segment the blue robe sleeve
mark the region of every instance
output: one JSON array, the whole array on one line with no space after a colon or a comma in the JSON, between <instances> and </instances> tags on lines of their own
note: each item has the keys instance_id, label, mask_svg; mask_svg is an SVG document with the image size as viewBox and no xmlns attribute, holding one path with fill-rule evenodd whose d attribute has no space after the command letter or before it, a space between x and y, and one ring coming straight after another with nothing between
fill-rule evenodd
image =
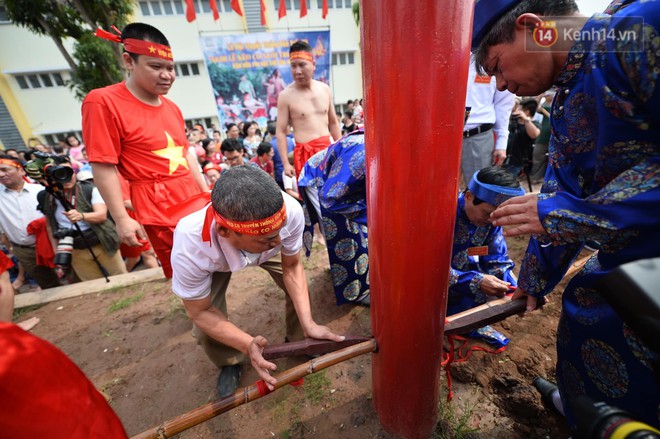
<instances>
[{"instance_id":1,"label":"blue robe sleeve","mask_svg":"<svg viewBox=\"0 0 660 439\"><path fill-rule=\"evenodd\" d=\"M660 13L647 14L642 22L635 15L636 8L642 7L641 2L624 9L629 16L614 17L608 27L619 34L633 28L640 39L606 40L605 46L591 53L584 76L578 85L583 87L580 94L570 90L570 97L564 104L567 108L558 118L561 126L562 118L567 121L565 132L553 125L556 132L558 145L546 178L546 183L538 200L539 218L547 234L537 236L531 241L521 269L520 286L530 295L539 297L549 293L561 279L586 240L600 242L598 262L606 270L633 260L657 256L659 252L657 243L660 227L660 160L656 127L660 124L660 90L657 66L660 41L657 37L660 21ZM585 116L569 111L572 104L574 108L594 108L595 112ZM553 120L556 112L553 103Z\"/></svg>"},{"instance_id":2,"label":"blue robe sleeve","mask_svg":"<svg viewBox=\"0 0 660 439\"><path fill-rule=\"evenodd\" d=\"M488 274L492 275L513 285L517 285L515 277L512 272L515 264L508 255L508 248L505 240L503 236L501 227L494 227L489 236L488 243L488 255L479 257L479 265L482 272Z\"/></svg>"},{"instance_id":3,"label":"blue robe sleeve","mask_svg":"<svg viewBox=\"0 0 660 439\"><path fill-rule=\"evenodd\" d=\"M367 225L366 180L366 172L364 142L364 134L356 133L345 137L338 143L330 147L324 163L326 179L320 191L320 202L323 208L334 213L340 214L362 225Z\"/></svg>"}]
</instances>

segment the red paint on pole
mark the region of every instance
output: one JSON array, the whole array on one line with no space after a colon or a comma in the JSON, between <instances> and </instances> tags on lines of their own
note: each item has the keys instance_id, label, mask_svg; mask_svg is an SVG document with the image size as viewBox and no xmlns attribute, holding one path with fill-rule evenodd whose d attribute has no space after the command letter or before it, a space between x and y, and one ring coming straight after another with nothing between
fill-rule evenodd
<instances>
[{"instance_id":1,"label":"red paint on pole","mask_svg":"<svg viewBox=\"0 0 660 439\"><path fill-rule=\"evenodd\" d=\"M373 401L382 426L391 433L408 438L428 438L436 425L441 355L451 250L455 216L473 7L473 0L418 0L367 0L360 3L363 48L369 216L369 241L372 331L378 341L379 351L373 357Z\"/></svg>"}]
</instances>

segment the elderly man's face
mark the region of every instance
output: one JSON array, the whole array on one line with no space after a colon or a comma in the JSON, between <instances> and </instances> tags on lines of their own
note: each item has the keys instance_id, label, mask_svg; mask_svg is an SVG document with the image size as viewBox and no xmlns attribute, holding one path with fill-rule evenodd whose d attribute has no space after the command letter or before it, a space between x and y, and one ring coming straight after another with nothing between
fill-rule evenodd
<instances>
[{"instance_id":1,"label":"elderly man's face","mask_svg":"<svg viewBox=\"0 0 660 439\"><path fill-rule=\"evenodd\" d=\"M512 42L500 44L490 47L484 65L486 73L496 78L497 89L501 91L507 90L519 96L534 96L542 93L551 87L561 67L556 67L553 61L553 54L548 50L543 50L535 44L531 37L531 33L526 27L518 26L515 32L515 38Z\"/></svg>"}]
</instances>

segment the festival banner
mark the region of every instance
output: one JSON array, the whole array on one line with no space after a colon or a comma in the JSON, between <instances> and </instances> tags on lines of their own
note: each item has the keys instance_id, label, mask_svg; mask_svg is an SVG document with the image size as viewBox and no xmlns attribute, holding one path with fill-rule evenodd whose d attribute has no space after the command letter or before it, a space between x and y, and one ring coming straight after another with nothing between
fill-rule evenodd
<instances>
[{"instance_id":1,"label":"festival banner","mask_svg":"<svg viewBox=\"0 0 660 439\"><path fill-rule=\"evenodd\" d=\"M289 48L292 43L298 40L306 41L312 48L316 66L314 78L329 85L331 66L330 35L329 31L262 33L214 36L201 36L201 45L214 94L218 111L219 122L222 127L229 123L255 119L260 126L265 126L267 120L277 118L277 99L282 90L293 80L289 62Z\"/></svg>"}]
</instances>

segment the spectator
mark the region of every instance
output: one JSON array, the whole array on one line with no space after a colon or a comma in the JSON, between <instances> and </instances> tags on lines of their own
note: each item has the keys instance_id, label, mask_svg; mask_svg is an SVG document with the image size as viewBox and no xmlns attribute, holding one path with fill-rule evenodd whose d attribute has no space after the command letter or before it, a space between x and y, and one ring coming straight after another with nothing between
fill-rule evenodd
<instances>
[{"instance_id":1,"label":"spectator","mask_svg":"<svg viewBox=\"0 0 660 439\"><path fill-rule=\"evenodd\" d=\"M226 134L228 139L239 139L239 135L240 131L236 123L231 123L227 125L227 129Z\"/></svg>"},{"instance_id":2,"label":"spectator","mask_svg":"<svg viewBox=\"0 0 660 439\"><path fill-rule=\"evenodd\" d=\"M552 101L555 95L554 90L551 90L540 96L540 104L537 109L537 114L543 115L540 126L540 134L535 140L532 157L532 168L530 172L531 181L535 184L542 183L546 172L548 161L548 145L550 137L550 114Z\"/></svg>"},{"instance_id":3,"label":"spectator","mask_svg":"<svg viewBox=\"0 0 660 439\"><path fill-rule=\"evenodd\" d=\"M258 129L258 124L254 121L247 121L244 125L243 134L244 138L243 143L245 151L249 158L255 157L257 148L261 142L261 136L257 133Z\"/></svg>"},{"instance_id":4,"label":"spectator","mask_svg":"<svg viewBox=\"0 0 660 439\"><path fill-rule=\"evenodd\" d=\"M185 123L180 110L174 103L164 97L169 91L175 79L174 63L168 41L158 29L143 23L131 23L122 30L121 41L132 40L124 45L123 62L129 73L128 79L124 82L91 91L84 100L82 107L83 134L97 185L117 226L118 233L124 244L137 246L145 239L143 227L159 259L166 277L172 277L169 261L175 223L167 212L167 208L178 204L203 191L207 191L208 187L200 171L196 157L190 150L184 129ZM140 222L129 217L124 205L118 173L128 180L131 186L131 200ZM148 48L156 46L160 49L153 54ZM145 125L144 121L154 121Z\"/></svg>"},{"instance_id":5,"label":"spectator","mask_svg":"<svg viewBox=\"0 0 660 439\"><path fill-rule=\"evenodd\" d=\"M506 157L507 141L509 134L508 122L514 103L514 95L507 91L498 91L494 78L477 73L473 59L471 59L468 74L468 80L466 102L466 107L470 107L470 113L464 127L461 158L461 171L464 183L468 183L476 171L492 165L502 165Z\"/></svg>"},{"instance_id":6,"label":"spectator","mask_svg":"<svg viewBox=\"0 0 660 439\"><path fill-rule=\"evenodd\" d=\"M256 157L250 160L250 163L267 173L274 178L274 165L272 159L274 154L272 144L265 142L261 142L256 151Z\"/></svg>"},{"instance_id":7,"label":"spectator","mask_svg":"<svg viewBox=\"0 0 660 439\"><path fill-rule=\"evenodd\" d=\"M53 195L45 190L39 194L40 209L48 220L48 230L53 246L57 248L57 241L67 236L74 236L71 262L71 266L77 277L83 281L96 279L104 276L94 260L91 253L95 254L98 261L105 269L109 275L114 275L126 273L126 267L119 251L121 241L118 236L114 224L107 216L107 208L97 188L89 181L78 181L73 172L71 179L62 183L62 197L68 202L70 206L63 206L62 202ZM66 167L71 167L68 158L59 165Z\"/></svg>"},{"instance_id":8,"label":"spectator","mask_svg":"<svg viewBox=\"0 0 660 439\"><path fill-rule=\"evenodd\" d=\"M510 121L509 130L509 137L507 147L507 157L504 168L517 177L523 170L528 173L531 167L533 146L534 140L540 135L540 124L533 119L538 103L533 99L528 99L515 106L514 106Z\"/></svg>"},{"instance_id":9,"label":"spectator","mask_svg":"<svg viewBox=\"0 0 660 439\"><path fill-rule=\"evenodd\" d=\"M10 242L10 250L17 258L22 265L26 273L30 275L38 284L43 289L60 286L59 278L53 269L46 266L37 264L36 237L27 233L28 225L34 221L43 218L43 214L37 210L38 203L37 196L43 189L42 185L26 183L24 179L25 173L19 160L6 156L0 156L0 232L5 234Z\"/></svg>"},{"instance_id":10,"label":"spectator","mask_svg":"<svg viewBox=\"0 0 660 439\"><path fill-rule=\"evenodd\" d=\"M221 151L224 158L224 162L222 168L227 169L234 166L241 165L245 164L247 159L244 156L244 149L240 141L232 138L228 138L223 141L221 145Z\"/></svg>"},{"instance_id":11,"label":"spectator","mask_svg":"<svg viewBox=\"0 0 660 439\"><path fill-rule=\"evenodd\" d=\"M357 126L353 120L353 112L352 112L348 110L346 112L345 110L342 120L343 125L342 128L342 132L344 135L352 132L356 130Z\"/></svg>"},{"instance_id":12,"label":"spectator","mask_svg":"<svg viewBox=\"0 0 660 439\"><path fill-rule=\"evenodd\" d=\"M277 143L276 128L276 121L269 121L267 125L267 130L272 140L270 143L272 144L274 153L273 158L275 180L282 189L284 189L283 182L283 174L284 168ZM287 152L290 153L294 151L295 143L291 134L287 134L285 137L287 144Z\"/></svg>"}]
</instances>

